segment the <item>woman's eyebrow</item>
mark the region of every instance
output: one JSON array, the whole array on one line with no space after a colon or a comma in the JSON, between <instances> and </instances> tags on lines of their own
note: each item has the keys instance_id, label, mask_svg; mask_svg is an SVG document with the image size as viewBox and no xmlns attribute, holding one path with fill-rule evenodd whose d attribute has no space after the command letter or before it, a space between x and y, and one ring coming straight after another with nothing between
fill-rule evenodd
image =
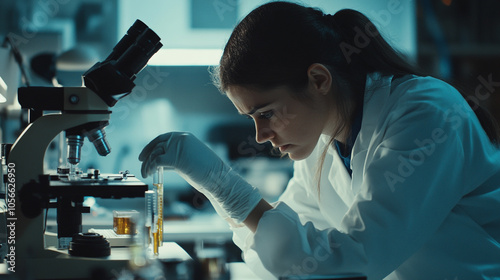
<instances>
[{"instance_id":1,"label":"woman's eyebrow","mask_svg":"<svg viewBox=\"0 0 500 280\"><path fill-rule=\"evenodd\" d=\"M258 110L267 106L271 104L271 102L269 102L267 103L258 105L252 108L251 111L245 114L242 115L252 115Z\"/></svg>"}]
</instances>

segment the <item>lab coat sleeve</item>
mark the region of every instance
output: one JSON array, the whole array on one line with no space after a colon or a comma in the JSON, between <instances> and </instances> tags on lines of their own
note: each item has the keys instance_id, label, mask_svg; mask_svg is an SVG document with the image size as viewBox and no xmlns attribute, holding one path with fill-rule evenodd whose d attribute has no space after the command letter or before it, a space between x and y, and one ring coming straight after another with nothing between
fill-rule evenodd
<instances>
[{"instance_id":1,"label":"lab coat sleeve","mask_svg":"<svg viewBox=\"0 0 500 280\"><path fill-rule=\"evenodd\" d=\"M317 182L313 180L316 178L315 170L310 166L317 167L317 156L314 156L307 159L295 162L294 163L294 174L283 193L280 197L278 201L282 203L286 203L293 211L297 213L302 224L304 224L308 221L314 221L316 227L323 228L329 225L323 220L318 218L322 215L319 208L318 199ZM319 145L314 151L314 153L318 153L323 148Z\"/></svg>"},{"instance_id":2,"label":"lab coat sleeve","mask_svg":"<svg viewBox=\"0 0 500 280\"><path fill-rule=\"evenodd\" d=\"M345 233L332 228L319 230L310 223L301 224L299 216L284 203L280 203L272 210L267 211L261 219L250 246L258 255L264 266L276 276L295 274L333 274L355 272L363 273L370 279L381 279L393 271L420 248L439 227L450 213L461 197L479 183L475 176L467 176L473 157L474 145L486 143L487 139L472 111L460 95L450 87L431 84L418 87L407 86L402 100L392 103L400 105L388 108L379 130L375 131L379 140L374 142L362 170L355 170L352 176L362 176L360 190L342 222Z\"/></svg>"},{"instance_id":3,"label":"lab coat sleeve","mask_svg":"<svg viewBox=\"0 0 500 280\"><path fill-rule=\"evenodd\" d=\"M272 203L273 207L279 204L285 204L287 208L293 215L297 215L297 219L301 225L312 219L317 220L317 216L321 216L317 202L317 197L310 189L312 183L311 178L310 163L306 160L294 162L294 174L292 178L289 182L284 192L278 200L278 202ZM263 265L256 251L252 247L254 234L246 227L237 227L233 226L233 241L242 251L242 257L248 266L252 268L252 271L262 279L276 279ZM316 226L324 227L323 223ZM293 210L287 206L291 204Z\"/></svg>"}]
</instances>

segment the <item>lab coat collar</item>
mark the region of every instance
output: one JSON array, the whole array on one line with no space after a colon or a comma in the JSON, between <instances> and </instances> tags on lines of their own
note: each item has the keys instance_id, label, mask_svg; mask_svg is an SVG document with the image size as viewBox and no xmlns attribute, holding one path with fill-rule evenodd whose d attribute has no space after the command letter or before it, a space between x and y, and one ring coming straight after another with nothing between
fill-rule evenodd
<instances>
[{"instance_id":1,"label":"lab coat collar","mask_svg":"<svg viewBox=\"0 0 500 280\"><path fill-rule=\"evenodd\" d=\"M364 169L365 161L370 143L372 141L374 132L377 126L381 122L380 117L381 110L389 97L391 93L391 86L392 76L383 76L379 73L372 73L367 76L366 86L364 98L363 117L360 131L352 149L351 160L352 177L351 188L354 196L358 193L364 177L362 173Z\"/></svg>"},{"instance_id":2,"label":"lab coat collar","mask_svg":"<svg viewBox=\"0 0 500 280\"><path fill-rule=\"evenodd\" d=\"M328 173L328 179L333 188L342 200L347 206L352 204L356 195L359 191L359 187L363 178L359 172L362 172L364 161L367 151L369 145L376 126L379 122L379 118L380 110L390 94L392 76L383 76L379 73L372 73L367 75L361 124L361 128L355 141L351 154L351 162L352 178L349 174L346 168L338 168L343 167L343 163L334 146L328 146L327 154L332 155L332 160L337 163L331 165L331 169ZM322 135L320 139L323 148L329 142L330 136L326 135Z\"/></svg>"},{"instance_id":3,"label":"lab coat collar","mask_svg":"<svg viewBox=\"0 0 500 280\"><path fill-rule=\"evenodd\" d=\"M367 75L363 106L363 116L361 126L361 130L354 144L351 156L351 170L353 167L352 160L356 154L367 149L368 146L373 133L379 121L380 110L389 96L391 91L391 83L393 76L382 76L381 73L375 72Z\"/></svg>"},{"instance_id":4,"label":"lab coat collar","mask_svg":"<svg viewBox=\"0 0 500 280\"><path fill-rule=\"evenodd\" d=\"M373 133L378 122L379 111L387 98L389 97L391 89L391 83L393 76L384 76L378 72L376 72L367 74L364 97L362 118L361 125L361 131L359 132L354 144L351 155L351 160L356 153L368 147L369 141ZM330 141L330 135L321 135L320 140L324 146ZM332 147L328 147L328 153L331 154L337 151ZM351 162L351 170L352 168L352 160Z\"/></svg>"}]
</instances>

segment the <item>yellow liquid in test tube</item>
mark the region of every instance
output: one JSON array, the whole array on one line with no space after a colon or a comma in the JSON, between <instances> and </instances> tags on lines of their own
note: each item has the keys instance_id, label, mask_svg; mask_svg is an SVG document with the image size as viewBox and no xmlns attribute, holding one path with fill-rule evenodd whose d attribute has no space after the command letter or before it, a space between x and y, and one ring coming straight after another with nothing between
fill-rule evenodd
<instances>
[{"instance_id":1,"label":"yellow liquid in test tube","mask_svg":"<svg viewBox=\"0 0 500 280\"><path fill-rule=\"evenodd\" d=\"M155 218L153 226L157 229L153 231L153 250L155 255L158 255L159 253L158 249L163 245L163 212L164 208L163 193L163 167L158 167L157 171L153 177L153 182L154 190L156 193L156 213Z\"/></svg>"},{"instance_id":2,"label":"yellow liquid in test tube","mask_svg":"<svg viewBox=\"0 0 500 280\"><path fill-rule=\"evenodd\" d=\"M154 232L153 235L153 252L155 256L158 256L159 254L159 247L161 246L160 243L159 236L160 236L159 232Z\"/></svg>"},{"instance_id":3,"label":"yellow liquid in test tube","mask_svg":"<svg viewBox=\"0 0 500 280\"><path fill-rule=\"evenodd\" d=\"M162 246L163 238L163 209L164 205L163 200L163 184L158 183L160 184L154 184L157 190L157 193L158 217L157 221L155 221L157 228L157 238L159 246Z\"/></svg>"}]
</instances>

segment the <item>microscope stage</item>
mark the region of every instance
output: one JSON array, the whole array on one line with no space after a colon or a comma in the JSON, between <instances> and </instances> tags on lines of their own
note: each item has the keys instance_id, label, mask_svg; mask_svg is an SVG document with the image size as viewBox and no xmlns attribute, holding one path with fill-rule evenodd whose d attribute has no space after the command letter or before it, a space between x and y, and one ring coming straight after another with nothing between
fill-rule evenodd
<instances>
[{"instance_id":1,"label":"microscope stage","mask_svg":"<svg viewBox=\"0 0 500 280\"><path fill-rule=\"evenodd\" d=\"M129 197L144 197L145 193L148 189L148 185L139 180L135 176L128 174L125 176L122 174L100 174L97 179L80 176L75 179L71 179L67 176L61 175L48 175L48 192L54 196L91 196L103 198L116 198L114 199Z\"/></svg>"}]
</instances>

